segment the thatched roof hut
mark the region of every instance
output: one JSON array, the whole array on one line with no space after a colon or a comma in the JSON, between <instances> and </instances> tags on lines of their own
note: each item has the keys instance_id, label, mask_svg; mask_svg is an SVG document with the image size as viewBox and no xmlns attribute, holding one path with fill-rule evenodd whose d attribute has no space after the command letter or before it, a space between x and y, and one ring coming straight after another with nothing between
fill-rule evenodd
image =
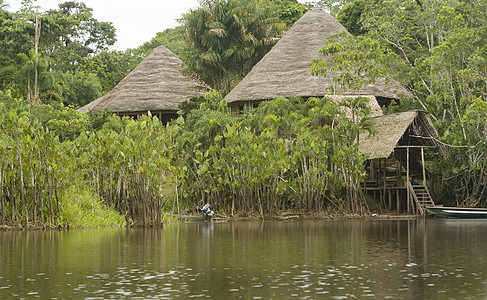
<instances>
[{"instance_id":1,"label":"thatched roof hut","mask_svg":"<svg viewBox=\"0 0 487 300\"><path fill-rule=\"evenodd\" d=\"M101 97L97 99L78 109L78 112L84 113L88 113L104 98L102 97Z\"/></svg>"},{"instance_id":2,"label":"thatched roof hut","mask_svg":"<svg viewBox=\"0 0 487 300\"><path fill-rule=\"evenodd\" d=\"M374 118L374 123L375 133L371 134L367 132L360 134L359 139L359 151L369 159L388 158L394 152L395 148L403 146L418 146L433 147L441 154L445 153L444 146L437 141L438 134L426 112L422 111L410 111L406 112L381 116Z\"/></svg>"},{"instance_id":3,"label":"thatched roof hut","mask_svg":"<svg viewBox=\"0 0 487 300\"><path fill-rule=\"evenodd\" d=\"M179 103L198 96L202 96L207 92L207 87L203 84L191 78L183 76L180 72L182 61L173 53L168 49L160 45L152 51L137 67L124 78L108 93L104 96L79 109L82 112L93 112L108 111L115 112L122 115L134 115L147 113L147 111L151 111L153 115L159 113L168 113L175 114L178 110Z\"/></svg>"},{"instance_id":4,"label":"thatched roof hut","mask_svg":"<svg viewBox=\"0 0 487 300\"><path fill-rule=\"evenodd\" d=\"M334 18L322 9L316 8L310 10L299 19L261 60L253 68L247 75L225 98L231 107L242 103L274 99L281 96L286 97L319 97L327 95L326 88L332 85L332 77L312 76L310 71L312 58L325 58L318 50L325 45L329 36L346 31L344 27ZM359 95L366 96L370 95L382 98L397 99L401 93L406 91L396 83L385 84L385 80L380 80L373 84L368 84L359 90L346 92L345 95Z\"/></svg>"},{"instance_id":5,"label":"thatched roof hut","mask_svg":"<svg viewBox=\"0 0 487 300\"><path fill-rule=\"evenodd\" d=\"M411 111L400 113L375 117L375 134L364 133L359 135L359 150L367 156L368 160L366 164L367 174L364 184L365 192L375 198L380 199L379 203L387 210L392 210L394 201L396 211L406 210L410 213L415 211L420 214L425 214L425 207L435 205L427 186L428 184L426 167L433 155L445 155L446 151L444 145L439 142L437 133L427 113L423 111Z\"/></svg>"}]
</instances>

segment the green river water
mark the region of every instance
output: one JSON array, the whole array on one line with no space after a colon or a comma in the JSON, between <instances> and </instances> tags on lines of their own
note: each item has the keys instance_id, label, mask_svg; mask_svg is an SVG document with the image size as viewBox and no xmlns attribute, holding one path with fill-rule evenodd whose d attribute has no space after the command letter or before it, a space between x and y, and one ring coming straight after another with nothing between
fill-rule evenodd
<instances>
[{"instance_id":1,"label":"green river water","mask_svg":"<svg viewBox=\"0 0 487 300\"><path fill-rule=\"evenodd\" d=\"M0 299L253 299L487 299L487 220L417 219L411 220L363 220L266 222L252 221L170 224L160 228L138 229L110 229L55 231L0 231Z\"/></svg>"}]
</instances>

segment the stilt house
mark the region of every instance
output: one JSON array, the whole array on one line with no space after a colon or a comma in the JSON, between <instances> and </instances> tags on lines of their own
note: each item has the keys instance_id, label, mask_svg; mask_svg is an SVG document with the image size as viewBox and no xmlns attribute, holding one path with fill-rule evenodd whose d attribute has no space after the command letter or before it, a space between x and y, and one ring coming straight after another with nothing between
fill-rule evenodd
<instances>
[{"instance_id":1,"label":"stilt house","mask_svg":"<svg viewBox=\"0 0 487 300\"><path fill-rule=\"evenodd\" d=\"M380 200L382 207L388 210L407 211L411 213L424 215L426 206L434 206L434 202L431 197L428 188L428 181L426 169L426 165L433 155L444 155L446 151L443 145L439 142L437 133L427 113L423 111L411 111L381 116L374 118L375 134L363 133L359 135L359 151L368 157L367 166L368 175L364 187L365 192Z\"/></svg>"},{"instance_id":2,"label":"stilt house","mask_svg":"<svg viewBox=\"0 0 487 300\"><path fill-rule=\"evenodd\" d=\"M189 77L185 77L180 73L182 61L173 53L168 49L160 45L152 51L140 64L116 85L109 93L79 109L80 112L98 112L107 111L116 113L125 116L130 116L135 118L150 111L152 115L156 115L165 123L178 116L179 103L198 96L204 96L208 90L207 86Z\"/></svg>"}]
</instances>

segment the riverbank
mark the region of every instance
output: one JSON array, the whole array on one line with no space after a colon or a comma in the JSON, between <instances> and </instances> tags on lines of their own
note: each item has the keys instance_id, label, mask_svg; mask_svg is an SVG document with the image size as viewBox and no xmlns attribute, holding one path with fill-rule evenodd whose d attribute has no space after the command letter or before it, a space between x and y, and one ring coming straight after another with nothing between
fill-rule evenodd
<instances>
[{"instance_id":1,"label":"riverbank","mask_svg":"<svg viewBox=\"0 0 487 300\"><path fill-rule=\"evenodd\" d=\"M233 216L229 216L221 214L217 214L210 220L215 221L282 221L305 220L321 220L325 221L358 219L369 220L407 220L419 218L421 216L399 213L388 213L384 214L376 213L371 213L367 215L349 214L342 214L330 212L310 212L306 213L294 212L288 212L285 211L263 216L256 212L238 212ZM10 223L0 224L0 231L19 230L59 230L82 229L105 228L144 227L143 226L131 224L127 225L125 221L121 223L89 226L87 223L82 226L62 225L37 224L29 223L25 224L21 223L16 224L11 222ZM200 214L196 214L186 210L178 214L164 213L162 219L162 224L146 226L145 227L156 227L171 223L188 222L198 222L207 221Z\"/></svg>"},{"instance_id":2,"label":"riverbank","mask_svg":"<svg viewBox=\"0 0 487 300\"><path fill-rule=\"evenodd\" d=\"M213 221L283 221L306 220L320 220L325 221L354 219L373 220L401 220L416 219L421 217L417 215L401 214L396 213L386 214L378 214L374 213L369 215L340 215L320 213L305 213L283 212L276 214L262 217L262 216L256 213L239 213L232 217L230 216L218 215L210 220ZM126 226L125 224L105 226L86 226L80 227L47 225L21 224L0 224L0 231L21 230L62 230L79 229L135 227L145 227L143 226ZM189 222L198 222L205 221L200 215L180 214L181 215L166 216L160 225L144 226L147 227L154 227L163 226L168 223Z\"/></svg>"}]
</instances>

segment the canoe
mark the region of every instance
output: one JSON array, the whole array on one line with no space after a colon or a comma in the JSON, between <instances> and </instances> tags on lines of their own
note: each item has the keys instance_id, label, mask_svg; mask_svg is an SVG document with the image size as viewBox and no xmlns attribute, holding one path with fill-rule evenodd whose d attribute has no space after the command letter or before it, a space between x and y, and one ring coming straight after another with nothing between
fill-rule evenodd
<instances>
[{"instance_id":1,"label":"canoe","mask_svg":"<svg viewBox=\"0 0 487 300\"><path fill-rule=\"evenodd\" d=\"M200 215L189 215L177 214L173 214L173 217L175 217L181 220L187 221L202 222L207 221L212 219L210 218L208 219Z\"/></svg>"},{"instance_id":2,"label":"canoe","mask_svg":"<svg viewBox=\"0 0 487 300\"><path fill-rule=\"evenodd\" d=\"M434 215L447 217L460 218L487 218L487 208L468 208L452 207L448 207L436 206L434 207L426 207L428 212Z\"/></svg>"},{"instance_id":3,"label":"canoe","mask_svg":"<svg viewBox=\"0 0 487 300\"><path fill-rule=\"evenodd\" d=\"M209 217L201 215L196 215L176 214L172 214L172 216L184 221L199 222L217 221L228 220L227 216L221 215L214 215L211 217Z\"/></svg>"}]
</instances>

